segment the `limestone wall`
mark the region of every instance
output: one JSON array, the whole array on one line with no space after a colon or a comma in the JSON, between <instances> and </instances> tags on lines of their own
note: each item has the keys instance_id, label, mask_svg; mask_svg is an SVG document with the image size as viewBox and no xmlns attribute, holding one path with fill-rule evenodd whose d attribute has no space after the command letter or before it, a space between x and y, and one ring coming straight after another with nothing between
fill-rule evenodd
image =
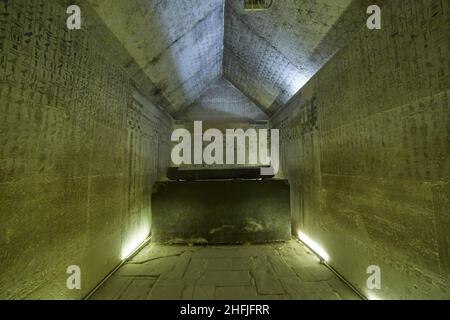
<instances>
[{"instance_id":1,"label":"limestone wall","mask_svg":"<svg viewBox=\"0 0 450 320\"><path fill-rule=\"evenodd\" d=\"M115 267L129 250L147 235L151 228L150 195L152 183L164 175L168 161L171 120L135 89L142 85L128 74L133 61L87 6L82 7L83 26L81 30L69 31L66 26L66 1L26 0L0 1L0 289L0 298L81 298ZM66 286L66 267L77 264L81 269L82 290L68 290Z\"/></svg>"},{"instance_id":2,"label":"limestone wall","mask_svg":"<svg viewBox=\"0 0 450 320\"><path fill-rule=\"evenodd\" d=\"M450 292L450 128L449 97L449 2L444 0L390 1L382 10L382 30L370 31L364 26L351 42L317 73L292 101L285 110L272 119L273 126L282 128L282 158L283 172L290 182L293 229L295 233L301 230L321 245L330 254L330 263L365 294L371 298L450 298ZM382 290L367 290L367 268L370 264L381 267Z\"/></svg>"}]
</instances>

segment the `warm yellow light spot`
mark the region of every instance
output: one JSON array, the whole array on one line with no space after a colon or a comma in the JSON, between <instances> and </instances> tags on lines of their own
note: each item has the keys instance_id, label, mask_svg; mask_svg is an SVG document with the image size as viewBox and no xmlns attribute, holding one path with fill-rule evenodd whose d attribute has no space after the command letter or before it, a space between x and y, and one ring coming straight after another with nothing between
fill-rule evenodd
<instances>
[{"instance_id":1,"label":"warm yellow light spot","mask_svg":"<svg viewBox=\"0 0 450 320\"><path fill-rule=\"evenodd\" d=\"M123 246L121 253L121 259L124 260L140 246L148 236L149 234L149 229L147 228L143 228L142 230L133 234Z\"/></svg>"},{"instance_id":2,"label":"warm yellow light spot","mask_svg":"<svg viewBox=\"0 0 450 320\"><path fill-rule=\"evenodd\" d=\"M302 232L298 232L298 236L301 241L303 242L310 248L325 261L328 262L329 260L330 259L328 254L320 245L305 234Z\"/></svg>"}]
</instances>

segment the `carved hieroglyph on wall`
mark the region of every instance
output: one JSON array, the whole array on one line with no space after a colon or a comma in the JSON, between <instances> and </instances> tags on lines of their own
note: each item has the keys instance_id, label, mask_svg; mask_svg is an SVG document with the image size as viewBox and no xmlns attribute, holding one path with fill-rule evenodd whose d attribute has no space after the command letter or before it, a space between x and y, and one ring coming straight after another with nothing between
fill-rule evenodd
<instances>
[{"instance_id":1,"label":"carved hieroglyph on wall","mask_svg":"<svg viewBox=\"0 0 450 320\"><path fill-rule=\"evenodd\" d=\"M66 0L15 0L0 2L0 259L0 298L81 298L120 262L124 247L133 242L136 234L147 229L151 219L150 204L151 186L154 181L163 178L168 162L167 155L160 155L159 150L168 154L171 118L143 98L137 101L136 85L124 67L124 61L130 61L120 49L120 44L88 7L82 4L83 24L82 30L67 30ZM81 291L66 291L66 266L79 265L83 275Z\"/></svg>"}]
</instances>

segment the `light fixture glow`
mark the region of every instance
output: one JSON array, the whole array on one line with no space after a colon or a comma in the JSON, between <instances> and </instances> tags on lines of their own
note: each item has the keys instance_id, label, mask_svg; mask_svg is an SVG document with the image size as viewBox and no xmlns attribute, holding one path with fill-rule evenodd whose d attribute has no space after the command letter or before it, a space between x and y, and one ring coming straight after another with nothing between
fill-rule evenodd
<instances>
[{"instance_id":1,"label":"light fixture glow","mask_svg":"<svg viewBox=\"0 0 450 320\"><path fill-rule=\"evenodd\" d=\"M144 228L143 230L132 235L130 239L124 244L121 253L121 259L124 260L140 246L148 236L149 234L149 230L148 228Z\"/></svg>"},{"instance_id":2,"label":"light fixture glow","mask_svg":"<svg viewBox=\"0 0 450 320\"><path fill-rule=\"evenodd\" d=\"M383 300L382 298L371 292L367 292L367 294L366 295L368 300Z\"/></svg>"},{"instance_id":3,"label":"light fixture glow","mask_svg":"<svg viewBox=\"0 0 450 320\"><path fill-rule=\"evenodd\" d=\"M299 233L298 231L298 238L303 242L310 248L326 262L328 262L330 258L329 257L328 253L316 242L309 237L307 235L300 231Z\"/></svg>"}]
</instances>

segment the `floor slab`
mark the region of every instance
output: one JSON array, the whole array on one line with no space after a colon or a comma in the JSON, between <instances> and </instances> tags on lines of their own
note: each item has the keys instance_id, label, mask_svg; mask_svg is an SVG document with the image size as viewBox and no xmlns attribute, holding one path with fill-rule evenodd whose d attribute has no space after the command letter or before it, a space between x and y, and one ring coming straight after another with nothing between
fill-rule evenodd
<instances>
[{"instance_id":1,"label":"floor slab","mask_svg":"<svg viewBox=\"0 0 450 320\"><path fill-rule=\"evenodd\" d=\"M92 295L90 299L159 300L165 299L208 300L233 300L237 299L248 300L264 299L269 300L277 299L286 300L335 300L360 299L351 289L319 261L317 257L298 241L291 240L281 243L223 246L179 246L150 243L125 264Z\"/></svg>"}]
</instances>

